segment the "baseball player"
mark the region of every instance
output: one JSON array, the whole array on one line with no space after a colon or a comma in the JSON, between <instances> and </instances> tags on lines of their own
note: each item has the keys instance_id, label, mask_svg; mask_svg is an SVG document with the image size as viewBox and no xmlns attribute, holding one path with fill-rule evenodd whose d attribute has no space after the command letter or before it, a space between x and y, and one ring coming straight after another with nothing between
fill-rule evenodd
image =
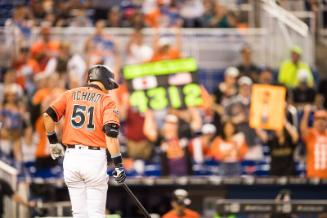
<instances>
[{"instance_id":1,"label":"baseball player","mask_svg":"<svg viewBox=\"0 0 327 218\"><path fill-rule=\"evenodd\" d=\"M68 187L72 208L73 218L104 218L107 192L107 183L108 179L107 172L106 148L108 148L115 166L113 176L118 183L124 182L126 175L123 167L118 138L120 124L118 111L113 100L107 95L109 91L118 87L118 85L114 80L113 74L109 69L102 65L96 65L88 70L88 85L67 91L60 97L48 108L44 114L44 122L47 134L50 144L50 152L53 159L64 156L63 169L64 167L64 178L65 182ZM62 143L66 146L66 150L58 140L55 130L55 124L64 116L64 122L62 138Z\"/></svg>"}]
</instances>

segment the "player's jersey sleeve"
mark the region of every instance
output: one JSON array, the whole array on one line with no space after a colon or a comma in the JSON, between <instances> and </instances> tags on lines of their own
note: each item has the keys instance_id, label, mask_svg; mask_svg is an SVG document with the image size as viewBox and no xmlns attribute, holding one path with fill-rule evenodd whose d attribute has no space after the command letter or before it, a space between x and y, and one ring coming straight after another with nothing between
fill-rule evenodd
<instances>
[{"instance_id":1,"label":"player's jersey sleeve","mask_svg":"<svg viewBox=\"0 0 327 218\"><path fill-rule=\"evenodd\" d=\"M115 102L110 98L107 96L105 96L103 100L103 125L107 124L108 123L114 123L120 125L119 118L119 111L117 107Z\"/></svg>"},{"instance_id":2,"label":"player's jersey sleeve","mask_svg":"<svg viewBox=\"0 0 327 218\"><path fill-rule=\"evenodd\" d=\"M57 116L57 117L58 122L65 113L67 101L66 96L67 96L67 92L64 92L57 100L52 103L50 107L55 111Z\"/></svg>"}]
</instances>

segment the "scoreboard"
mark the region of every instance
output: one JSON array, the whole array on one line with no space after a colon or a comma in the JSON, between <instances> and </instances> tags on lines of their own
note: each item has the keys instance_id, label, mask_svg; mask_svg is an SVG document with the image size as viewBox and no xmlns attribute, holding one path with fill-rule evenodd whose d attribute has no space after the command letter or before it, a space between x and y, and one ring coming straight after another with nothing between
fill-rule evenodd
<instances>
[{"instance_id":1,"label":"scoreboard","mask_svg":"<svg viewBox=\"0 0 327 218\"><path fill-rule=\"evenodd\" d=\"M141 113L148 109L157 110L161 110L170 107L176 109L180 109L192 106L197 106L203 103L201 95L201 87L198 82L197 69L197 65L195 59L191 58L183 58L181 59L169 60L133 65L128 65L124 67L123 72L124 79L127 81L127 85L130 96L130 102L133 107L137 108Z\"/></svg>"}]
</instances>

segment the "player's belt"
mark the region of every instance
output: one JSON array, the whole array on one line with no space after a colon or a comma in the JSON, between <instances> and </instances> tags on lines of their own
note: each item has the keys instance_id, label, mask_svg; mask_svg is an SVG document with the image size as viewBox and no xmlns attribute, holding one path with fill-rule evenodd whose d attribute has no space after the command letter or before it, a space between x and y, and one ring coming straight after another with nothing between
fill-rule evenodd
<instances>
[{"instance_id":1,"label":"player's belt","mask_svg":"<svg viewBox=\"0 0 327 218\"><path fill-rule=\"evenodd\" d=\"M79 145L74 145L70 144L66 146L68 147L66 148L77 149L84 149L95 150L99 150L102 148L93 146Z\"/></svg>"}]
</instances>

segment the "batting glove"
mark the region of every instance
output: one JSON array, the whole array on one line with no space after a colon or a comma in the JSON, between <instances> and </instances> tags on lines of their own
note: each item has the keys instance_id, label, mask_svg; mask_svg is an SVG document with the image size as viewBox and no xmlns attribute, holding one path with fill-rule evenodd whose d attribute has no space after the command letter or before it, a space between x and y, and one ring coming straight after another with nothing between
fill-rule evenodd
<instances>
[{"instance_id":1,"label":"batting glove","mask_svg":"<svg viewBox=\"0 0 327 218\"><path fill-rule=\"evenodd\" d=\"M121 165L121 167L115 167L114 171L113 172L113 176L117 183L122 183L124 182L126 178L126 174L124 169Z\"/></svg>"},{"instance_id":2,"label":"batting glove","mask_svg":"<svg viewBox=\"0 0 327 218\"><path fill-rule=\"evenodd\" d=\"M124 168L122 162L122 158L121 154L116 155L112 156L112 159L114 163L115 167L113 172L113 176L117 183L123 183L125 181L126 177L125 169Z\"/></svg>"},{"instance_id":3,"label":"batting glove","mask_svg":"<svg viewBox=\"0 0 327 218\"><path fill-rule=\"evenodd\" d=\"M65 153L64 147L59 143L55 143L57 144L50 144L50 154L53 160L54 160L60 157L64 156L64 151Z\"/></svg>"},{"instance_id":4,"label":"batting glove","mask_svg":"<svg viewBox=\"0 0 327 218\"><path fill-rule=\"evenodd\" d=\"M65 151L63 146L58 141L58 140L57 136L55 132L48 134L47 136L50 143L50 154L53 160L54 160L62 156L64 156L64 151Z\"/></svg>"}]
</instances>

